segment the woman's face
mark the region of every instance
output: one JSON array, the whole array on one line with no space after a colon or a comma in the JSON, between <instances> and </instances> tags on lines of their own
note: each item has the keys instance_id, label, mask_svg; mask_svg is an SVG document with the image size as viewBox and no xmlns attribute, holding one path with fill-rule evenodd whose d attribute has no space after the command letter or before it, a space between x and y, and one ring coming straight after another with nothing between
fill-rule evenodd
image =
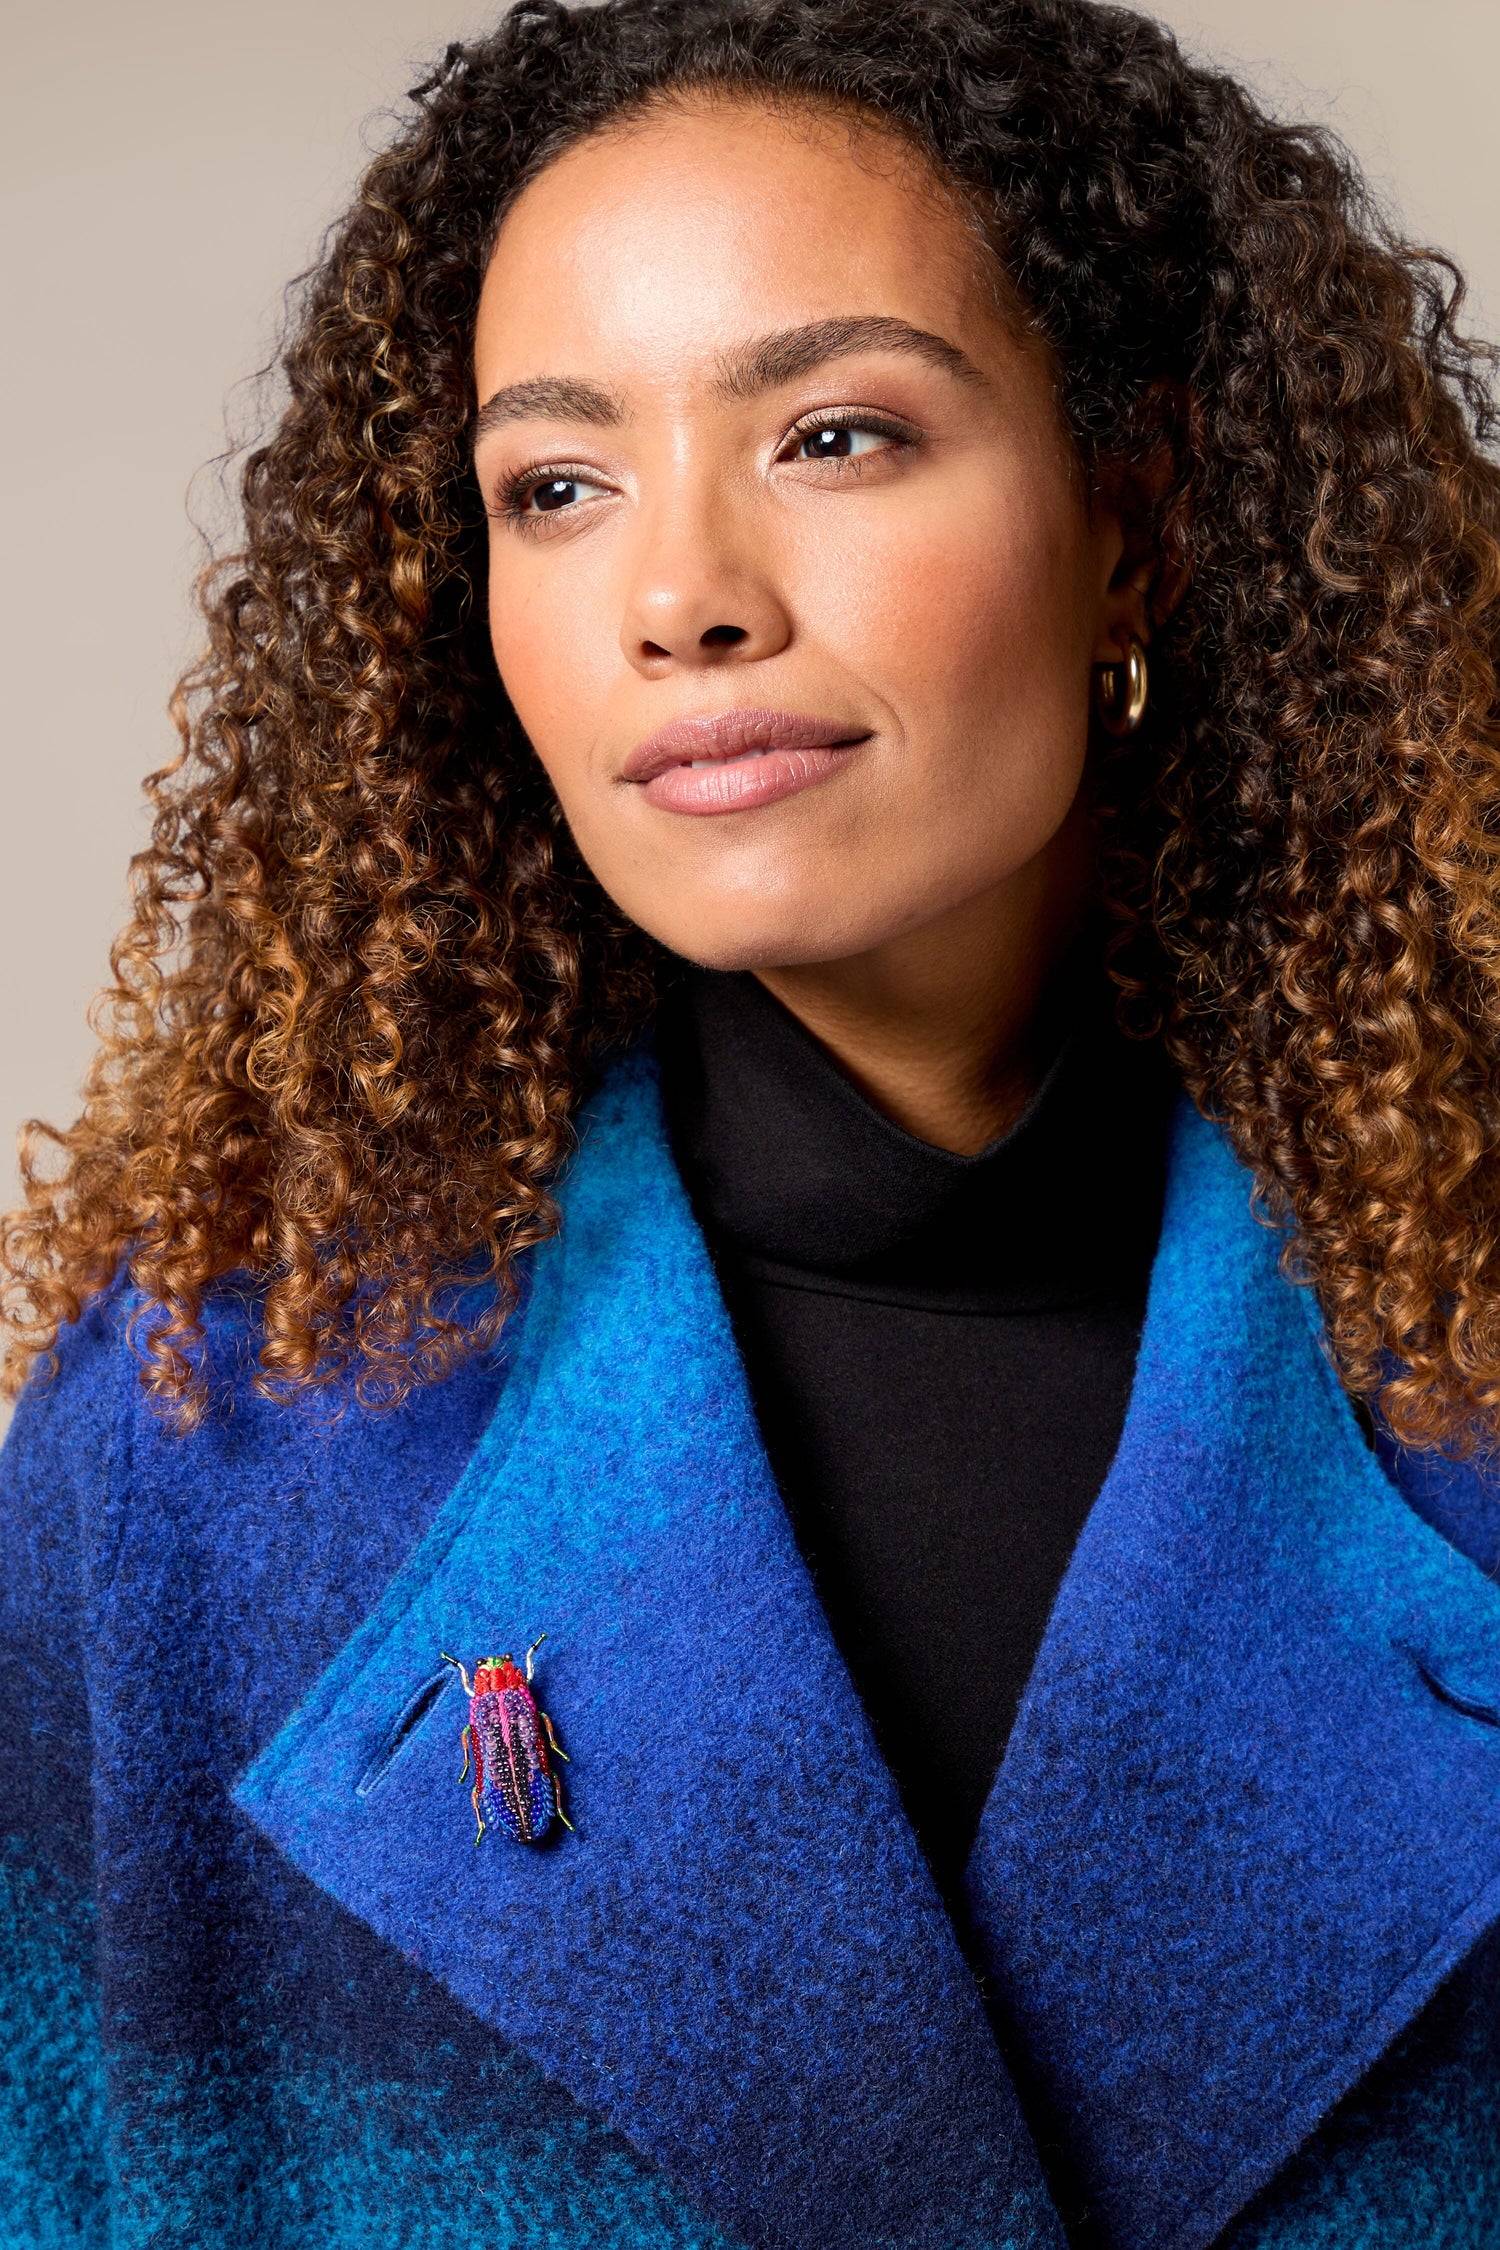
<instances>
[{"instance_id":1,"label":"woman's face","mask_svg":"<svg viewBox=\"0 0 1500 2250\"><path fill-rule=\"evenodd\" d=\"M1043 351L1006 323L971 228L913 156L880 133L721 99L665 110L574 146L527 187L504 221L483 290L474 349L480 413L475 462L491 516L489 608L500 675L590 867L624 912L674 951L711 967L762 969L855 957L997 894L1030 886L1076 832L1093 662L1110 659L1137 612L1120 578L1121 530L1107 510L1089 512Z\"/></svg>"}]
</instances>

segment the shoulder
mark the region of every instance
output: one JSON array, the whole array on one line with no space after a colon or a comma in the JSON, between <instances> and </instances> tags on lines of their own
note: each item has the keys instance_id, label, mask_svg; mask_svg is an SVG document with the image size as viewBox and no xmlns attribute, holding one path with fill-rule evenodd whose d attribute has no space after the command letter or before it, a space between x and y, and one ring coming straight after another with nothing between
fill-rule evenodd
<instances>
[{"instance_id":1,"label":"shoulder","mask_svg":"<svg viewBox=\"0 0 1500 2250\"><path fill-rule=\"evenodd\" d=\"M17 1403L0 1459L0 1504L10 1522L40 1513L74 1512L84 1492L105 1488L113 1479L134 1361L128 1342L124 1290L117 1284L91 1303L77 1321L62 1332L54 1351L34 1368Z\"/></svg>"},{"instance_id":2,"label":"shoulder","mask_svg":"<svg viewBox=\"0 0 1500 2250\"><path fill-rule=\"evenodd\" d=\"M209 1408L197 1427L184 1432L159 1410L142 1387L137 1325L150 1309L121 1284L102 1295L60 1339L51 1365L38 1369L22 1394L0 1461L0 1514L50 1544L79 1541L113 1570L122 1539L217 1544L233 1524L249 1539L316 1541L318 1523L349 1514L373 1525L372 1544L383 1552L441 1504L482 1434L501 1389L506 1350L470 1362L444 1383L419 1385L399 1407L381 1411L337 1391L268 1399L254 1386L261 1327L253 1282L217 1287L204 1307L205 1363L211 1371Z\"/></svg>"}]
</instances>

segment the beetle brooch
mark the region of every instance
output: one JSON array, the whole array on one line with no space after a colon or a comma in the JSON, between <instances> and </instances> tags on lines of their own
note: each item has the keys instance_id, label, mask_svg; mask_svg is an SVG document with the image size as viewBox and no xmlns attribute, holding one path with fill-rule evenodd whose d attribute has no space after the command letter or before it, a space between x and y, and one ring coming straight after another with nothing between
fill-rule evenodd
<instances>
[{"instance_id":1,"label":"beetle brooch","mask_svg":"<svg viewBox=\"0 0 1500 2250\"><path fill-rule=\"evenodd\" d=\"M549 1761L548 1751L567 1762L546 1713L539 1708L531 1692L534 1654L548 1635L542 1634L526 1652L524 1676L508 1653L476 1663L472 1684L464 1664L442 1651L442 1659L456 1669L469 1699L469 1720L463 1731L464 1764L459 1779L464 1782L473 1766L472 1800L477 1821L476 1848L492 1821L518 1843L539 1843L556 1820L573 1830L562 1805L560 1784Z\"/></svg>"}]
</instances>

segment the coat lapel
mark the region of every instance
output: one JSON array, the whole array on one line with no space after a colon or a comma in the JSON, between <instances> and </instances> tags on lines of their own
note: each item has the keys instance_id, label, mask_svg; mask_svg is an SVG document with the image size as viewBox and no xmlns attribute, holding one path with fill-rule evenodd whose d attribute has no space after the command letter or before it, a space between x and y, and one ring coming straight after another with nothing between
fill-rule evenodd
<instances>
[{"instance_id":1,"label":"coat lapel","mask_svg":"<svg viewBox=\"0 0 1500 2250\"><path fill-rule=\"evenodd\" d=\"M1048 2250L1062 2239L976 1990L826 1625L766 1466L719 1292L671 1160L649 1059L619 1068L593 1106L564 1194L564 1230L535 1260L517 1353L493 1423L450 1502L379 1605L238 1785L236 1799L297 1865L676 2177L707 2212L750 2243L869 2250ZM572 1761L563 1770L575 1834L530 1850L493 1832L479 1849L459 1771L463 1700L439 1660L519 1649L545 1630L536 1688Z\"/></svg>"},{"instance_id":2,"label":"coat lapel","mask_svg":"<svg viewBox=\"0 0 1500 2250\"><path fill-rule=\"evenodd\" d=\"M1314 1301L1279 1275L1276 1238L1251 1214L1248 1179L1220 1135L1184 1103L1175 1123L1166 1212L1132 1401L1118 1454L1063 1585L977 1845L968 1881L997 1986L1026 2062L1081 2176L1095 2237L1124 2250L1202 2250L1393 2040L1500 1911L1500 1591L1409 1508L1365 1446L1321 1348Z\"/></svg>"}]
</instances>

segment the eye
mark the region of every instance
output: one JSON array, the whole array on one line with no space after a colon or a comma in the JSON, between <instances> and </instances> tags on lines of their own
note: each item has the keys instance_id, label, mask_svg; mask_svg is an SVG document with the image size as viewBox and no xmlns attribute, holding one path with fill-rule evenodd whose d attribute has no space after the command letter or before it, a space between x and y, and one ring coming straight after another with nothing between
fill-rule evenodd
<instances>
[{"instance_id":1,"label":"eye","mask_svg":"<svg viewBox=\"0 0 1500 2250\"><path fill-rule=\"evenodd\" d=\"M847 459L878 450L891 443L891 433L860 425L830 425L802 431L797 439L793 458L813 461Z\"/></svg>"},{"instance_id":2,"label":"eye","mask_svg":"<svg viewBox=\"0 0 1500 2250\"><path fill-rule=\"evenodd\" d=\"M880 455L895 456L913 451L921 444L923 432L915 426L872 409L843 408L814 412L788 433L776 458L789 465L816 462L862 466L867 458Z\"/></svg>"},{"instance_id":3,"label":"eye","mask_svg":"<svg viewBox=\"0 0 1500 2250\"><path fill-rule=\"evenodd\" d=\"M586 477L547 477L543 484L532 484L515 496L524 515L555 515L559 508L570 508L582 500L604 492L603 484L590 484Z\"/></svg>"},{"instance_id":4,"label":"eye","mask_svg":"<svg viewBox=\"0 0 1500 2250\"><path fill-rule=\"evenodd\" d=\"M605 487L574 475L559 475L523 482L514 489L508 500L508 511L524 517L553 515L571 508L583 500L604 495Z\"/></svg>"}]
</instances>

